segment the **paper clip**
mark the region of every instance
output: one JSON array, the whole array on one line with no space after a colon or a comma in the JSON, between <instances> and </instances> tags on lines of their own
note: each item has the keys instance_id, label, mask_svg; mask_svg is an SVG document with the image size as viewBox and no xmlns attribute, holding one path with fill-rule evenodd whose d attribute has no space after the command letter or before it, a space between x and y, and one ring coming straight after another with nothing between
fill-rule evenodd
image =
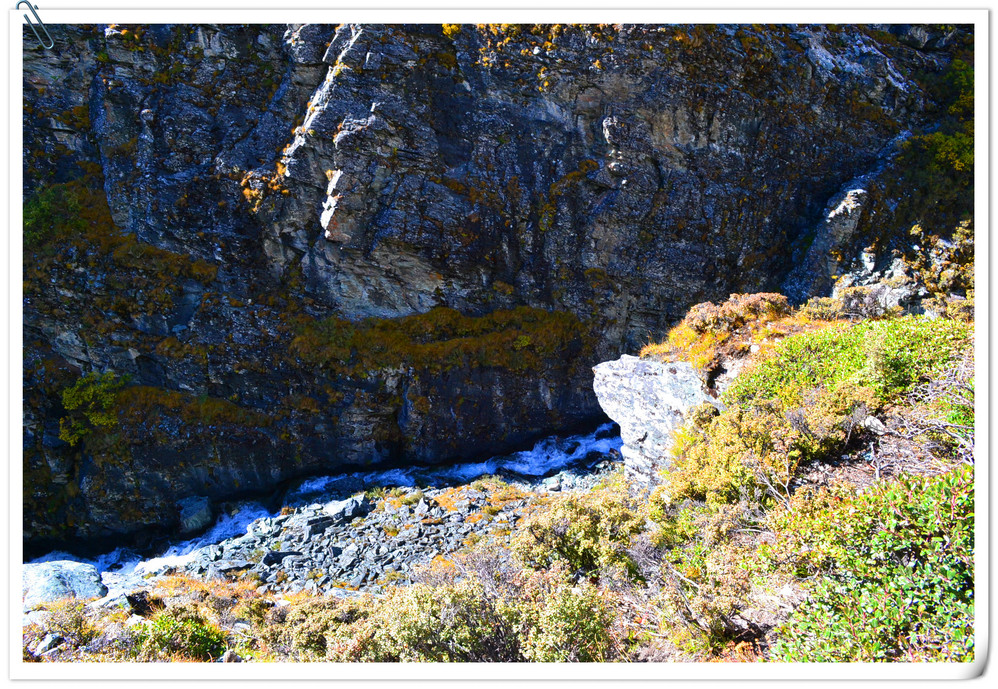
<instances>
[{"instance_id":1,"label":"paper clip","mask_svg":"<svg viewBox=\"0 0 998 689\"><path fill-rule=\"evenodd\" d=\"M15 9L19 8L21 4L26 4L34 17L37 21L37 24L30 19L27 14L23 15L25 19L31 27L40 44L46 49L51 49L54 45L54 41L48 31L37 12L37 6L33 6L28 0L21 0L16 4ZM39 26L48 40L47 46L38 30Z\"/></svg>"}]
</instances>

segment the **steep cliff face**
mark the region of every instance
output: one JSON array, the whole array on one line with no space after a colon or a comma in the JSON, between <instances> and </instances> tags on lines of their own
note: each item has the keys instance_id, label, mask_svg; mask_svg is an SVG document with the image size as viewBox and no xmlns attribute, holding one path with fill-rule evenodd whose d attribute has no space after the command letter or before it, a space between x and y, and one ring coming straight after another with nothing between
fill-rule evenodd
<instances>
[{"instance_id":1,"label":"steep cliff face","mask_svg":"<svg viewBox=\"0 0 998 689\"><path fill-rule=\"evenodd\" d=\"M931 125L931 108L920 75L942 71L961 30L872 27L418 25L187 26L59 26L60 52L43 51L25 37L25 534L30 543L131 533L177 523L176 500L198 494L214 498L265 489L286 478L340 466L392 461L435 462L499 451L600 417L590 367L661 333L693 303L774 287L804 255L829 199L848 182L883 166L899 133ZM90 370L131 376L105 411L115 419L71 446L59 438L64 391ZM853 244L864 236L865 215L844 240Z\"/></svg>"}]
</instances>

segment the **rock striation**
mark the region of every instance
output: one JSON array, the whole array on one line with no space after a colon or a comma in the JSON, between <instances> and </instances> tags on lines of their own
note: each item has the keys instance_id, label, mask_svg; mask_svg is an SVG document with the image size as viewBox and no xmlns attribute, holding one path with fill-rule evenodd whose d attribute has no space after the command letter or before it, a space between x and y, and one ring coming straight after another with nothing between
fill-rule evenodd
<instances>
[{"instance_id":1,"label":"rock striation","mask_svg":"<svg viewBox=\"0 0 998 689\"><path fill-rule=\"evenodd\" d=\"M270 490L291 478L353 466L442 462L499 453L603 418L592 391L592 367L661 334L694 303L775 288L804 257L829 200L849 182L881 168L898 134L932 124L933 112L923 75L943 70L965 28L903 26L347 25L98 25L57 27L60 51L43 51L24 34L25 273L24 286L24 534L29 551L73 543L101 545L151 537L181 524L179 501L197 496L214 501ZM93 418L114 418L107 426L80 422L86 437L66 436L63 394L90 371L128 376L127 386ZM871 219L848 212L831 230L835 242L864 243Z\"/></svg>"}]
</instances>

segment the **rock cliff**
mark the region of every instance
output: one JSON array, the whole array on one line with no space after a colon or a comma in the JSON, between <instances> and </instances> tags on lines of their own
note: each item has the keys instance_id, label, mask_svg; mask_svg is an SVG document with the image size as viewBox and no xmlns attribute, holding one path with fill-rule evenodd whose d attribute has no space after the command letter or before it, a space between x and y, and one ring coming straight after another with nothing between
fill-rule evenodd
<instances>
[{"instance_id":1,"label":"rock cliff","mask_svg":"<svg viewBox=\"0 0 998 689\"><path fill-rule=\"evenodd\" d=\"M592 365L659 335L693 303L774 287L817 246L839 257L869 236L870 214L825 209L844 184L885 167L902 132L932 127L935 114L922 75L942 72L967 31L950 27L448 25L132 26L55 26L59 51L44 51L24 34L25 278L25 537L30 547L154 532L180 523L179 500L263 491L286 479L342 466L392 462L439 462L500 452L602 418L592 388ZM72 445L60 423L71 415L62 392L73 387L93 405ZM104 399L79 388L81 375L93 371L129 378Z\"/></svg>"}]
</instances>

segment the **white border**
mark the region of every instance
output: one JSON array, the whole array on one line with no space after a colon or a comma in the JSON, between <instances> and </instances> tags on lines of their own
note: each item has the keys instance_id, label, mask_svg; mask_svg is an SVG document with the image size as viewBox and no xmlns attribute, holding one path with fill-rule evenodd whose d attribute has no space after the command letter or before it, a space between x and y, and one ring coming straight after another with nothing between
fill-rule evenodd
<instances>
[{"instance_id":1,"label":"white border","mask_svg":"<svg viewBox=\"0 0 998 689\"><path fill-rule=\"evenodd\" d=\"M14 265L6 273L5 322L10 339L5 342L7 443L10 450L10 567L2 576L11 575L3 609L8 615L10 679L136 679L285 680L289 679L394 680L533 680L790 679L963 679L982 675L988 655L989 604L988 505L989 468L986 459L975 466L978 491L976 594L978 605L974 664L731 664L479 665L187 664L21 664L21 636L20 601L21 524L22 506L20 449L21 439L21 319L20 312L22 244L21 221L21 11L8 11L10 104L4 113L8 128L9 193L8 261ZM437 0L438 9L398 8L400 2L368 1L365 8L328 9L326 2L310 8L299 7L322 0L294 0L297 8L263 9L261 0L208 0L212 5L228 5L230 9L203 9L191 2L189 8L137 9L120 0L99 0L104 9L64 8L65 3L34 0L45 23L290 23L307 22L476 23L480 22L663 23L961 23L975 24L975 137L976 180L975 211L977 280L977 379L989 380L989 191L989 70L990 62L989 13L980 9L897 9L914 3L885 2L896 9L755 9L740 7L689 9L662 9L659 3L631 0L629 6L645 5L645 9L610 9L591 6L595 3L549 0L544 4L561 9L468 9L453 0ZM989 448L988 398L978 396L978 448Z\"/></svg>"}]
</instances>

